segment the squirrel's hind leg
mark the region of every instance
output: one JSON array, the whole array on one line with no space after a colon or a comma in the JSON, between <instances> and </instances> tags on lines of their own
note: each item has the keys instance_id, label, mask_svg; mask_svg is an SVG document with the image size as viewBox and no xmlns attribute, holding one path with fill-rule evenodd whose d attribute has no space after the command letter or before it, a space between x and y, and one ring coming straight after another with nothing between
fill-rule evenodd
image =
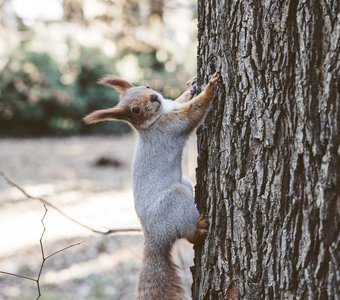
<instances>
[{"instance_id":1,"label":"squirrel's hind leg","mask_svg":"<svg viewBox=\"0 0 340 300\"><path fill-rule=\"evenodd\" d=\"M197 229L186 237L189 242L194 244L198 245L202 244L207 234L207 230L208 224L203 214L201 214L197 221Z\"/></svg>"},{"instance_id":2,"label":"squirrel's hind leg","mask_svg":"<svg viewBox=\"0 0 340 300\"><path fill-rule=\"evenodd\" d=\"M198 218L197 221L197 229L191 233L186 237L189 242L195 244L202 244L205 237L207 233L206 229L208 224L207 223L206 219L202 213ZM183 176L182 177L182 183L184 186L190 193L193 197L193 187L191 182L187 177Z\"/></svg>"}]
</instances>

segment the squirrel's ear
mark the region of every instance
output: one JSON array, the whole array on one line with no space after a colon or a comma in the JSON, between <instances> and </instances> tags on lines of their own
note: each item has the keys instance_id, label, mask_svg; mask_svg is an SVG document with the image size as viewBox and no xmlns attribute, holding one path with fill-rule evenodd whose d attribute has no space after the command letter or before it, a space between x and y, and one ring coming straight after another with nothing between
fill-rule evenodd
<instances>
[{"instance_id":1,"label":"squirrel's ear","mask_svg":"<svg viewBox=\"0 0 340 300\"><path fill-rule=\"evenodd\" d=\"M111 87L115 89L121 94L125 92L125 91L133 86L132 84L124 80L114 76L108 75L98 81L99 84L105 85Z\"/></svg>"},{"instance_id":2,"label":"squirrel's ear","mask_svg":"<svg viewBox=\"0 0 340 300\"><path fill-rule=\"evenodd\" d=\"M128 111L123 107L118 107L117 105L117 107L106 109L98 110L91 113L83 118L83 121L87 124L92 124L104 121L114 120L115 119L120 120L124 120L126 119L128 115Z\"/></svg>"}]
</instances>

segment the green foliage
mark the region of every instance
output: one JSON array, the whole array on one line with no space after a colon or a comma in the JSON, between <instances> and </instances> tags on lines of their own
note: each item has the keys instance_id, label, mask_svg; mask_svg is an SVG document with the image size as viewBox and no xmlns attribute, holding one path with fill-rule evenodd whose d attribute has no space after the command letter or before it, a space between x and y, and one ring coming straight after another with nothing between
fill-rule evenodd
<instances>
[{"instance_id":1,"label":"green foliage","mask_svg":"<svg viewBox=\"0 0 340 300\"><path fill-rule=\"evenodd\" d=\"M107 108L116 105L119 99L118 93L114 92L110 88L101 86L95 83L105 75L115 73L113 64L97 49L83 48L78 59L70 62L70 68L77 71L73 85L72 83L74 97L69 112L71 115L72 119L80 120L84 115L97 109ZM90 132L123 133L129 131L129 126L122 122L107 122L91 126L85 126L80 122L79 133Z\"/></svg>"},{"instance_id":2,"label":"green foliage","mask_svg":"<svg viewBox=\"0 0 340 300\"><path fill-rule=\"evenodd\" d=\"M80 57L74 61L70 61L66 67L59 66L49 54L29 51L21 46L10 58L1 75L0 86L0 135L34 135L69 134L95 132L121 132L127 130L127 126L117 123L101 124L97 126L85 126L81 120L84 115L93 110L115 105L118 100L118 95L108 88L103 88L95 83L102 76L113 71L107 60L97 49L82 49ZM63 82L63 78L73 78L70 82Z\"/></svg>"}]
</instances>

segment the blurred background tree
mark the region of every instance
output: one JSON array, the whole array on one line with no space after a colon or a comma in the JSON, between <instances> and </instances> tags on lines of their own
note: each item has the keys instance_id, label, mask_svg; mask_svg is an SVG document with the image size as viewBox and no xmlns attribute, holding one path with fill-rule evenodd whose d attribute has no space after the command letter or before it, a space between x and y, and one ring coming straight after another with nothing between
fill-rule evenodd
<instances>
[{"instance_id":1,"label":"blurred background tree","mask_svg":"<svg viewBox=\"0 0 340 300\"><path fill-rule=\"evenodd\" d=\"M122 133L128 130L126 125L118 123L100 124L86 128L81 122L81 118L87 113L95 109L112 106L117 103L118 95L108 88L99 86L95 82L104 75L113 73L137 84L147 84L160 91L170 98L176 97L185 87L184 83L196 73L196 2L191 0L180 0L168 2L161 0L36 0L32 1L20 0L0 0L0 135L41 135L74 134L96 132Z\"/></svg>"}]
</instances>

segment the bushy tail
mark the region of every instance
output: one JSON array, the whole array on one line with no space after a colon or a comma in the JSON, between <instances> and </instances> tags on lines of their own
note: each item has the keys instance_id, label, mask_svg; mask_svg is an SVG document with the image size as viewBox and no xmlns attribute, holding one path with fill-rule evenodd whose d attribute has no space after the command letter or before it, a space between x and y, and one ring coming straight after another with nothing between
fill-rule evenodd
<instances>
[{"instance_id":1,"label":"bushy tail","mask_svg":"<svg viewBox=\"0 0 340 300\"><path fill-rule=\"evenodd\" d=\"M139 279L137 300L183 300L184 298L179 275L177 273L177 266L171 261L171 247L166 250L163 249L159 251L147 250L148 246L144 251L143 264Z\"/></svg>"}]
</instances>

